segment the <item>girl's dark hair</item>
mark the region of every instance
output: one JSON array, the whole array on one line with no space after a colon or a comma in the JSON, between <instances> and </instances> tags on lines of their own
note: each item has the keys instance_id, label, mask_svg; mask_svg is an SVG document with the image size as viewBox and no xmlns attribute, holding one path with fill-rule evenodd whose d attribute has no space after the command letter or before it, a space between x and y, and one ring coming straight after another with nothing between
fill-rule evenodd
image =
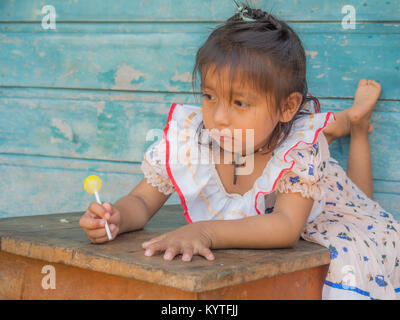
<instances>
[{"instance_id":1,"label":"girl's dark hair","mask_svg":"<svg viewBox=\"0 0 400 320\"><path fill-rule=\"evenodd\" d=\"M249 83L258 92L262 92L270 96L278 112L282 112L282 102L293 92L298 92L302 94L302 101L297 112L290 122L279 122L266 145L269 153L282 143L289 134L294 121L304 114L309 112L302 109L304 104L309 100L318 100L315 98L307 95L308 90L306 79L306 56L301 41L295 32L284 22L264 11L252 8L247 4L241 3L247 13L243 16L257 20L255 21L244 21L239 12L212 31L205 43L201 46L196 55L195 65L192 74L193 91L195 91L198 73L202 82L210 66L215 66L215 71L229 65L229 82L231 86L234 78ZM204 128L204 123L200 123L199 129ZM230 88L230 98L232 98L232 86Z\"/></svg>"}]
</instances>

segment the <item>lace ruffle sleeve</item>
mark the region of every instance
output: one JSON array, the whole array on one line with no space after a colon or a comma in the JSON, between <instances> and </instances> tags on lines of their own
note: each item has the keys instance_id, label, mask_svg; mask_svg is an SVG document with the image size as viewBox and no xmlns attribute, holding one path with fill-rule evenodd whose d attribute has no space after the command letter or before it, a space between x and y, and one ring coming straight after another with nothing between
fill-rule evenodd
<instances>
[{"instance_id":1,"label":"lace ruffle sleeve","mask_svg":"<svg viewBox=\"0 0 400 320\"><path fill-rule=\"evenodd\" d=\"M153 186L158 188L160 192L166 195L173 193L175 189L167 173L166 168L166 144L164 139L162 139L151 148L145 152L143 160L141 164L141 169L147 182Z\"/></svg>"},{"instance_id":2,"label":"lace ruffle sleeve","mask_svg":"<svg viewBox=\"0 0 400 320\"><path fill-rule=\"evenodd\" d=\"M328 144L324 135L320 133L315 143L311 144L300 143L298 146L289 151L289 155L295 162L291 170L288 170L283 173L277 184L276 190L281 193L296 192L300 192L304 198L312 198L315 200L321 200L324 196L324 191L322 186L322 182L325 177L325 170L327 163L329 160L329 149Z\"/></svg>"}]
</instances>

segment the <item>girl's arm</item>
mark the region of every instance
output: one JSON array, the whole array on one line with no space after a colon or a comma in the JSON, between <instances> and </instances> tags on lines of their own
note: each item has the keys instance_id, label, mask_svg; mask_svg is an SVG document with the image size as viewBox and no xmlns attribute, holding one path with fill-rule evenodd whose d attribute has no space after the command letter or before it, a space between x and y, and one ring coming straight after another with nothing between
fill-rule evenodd
<instances>
[{"instance_id":1,"label":"girl's arm","mask_svg":"<svg viewBox=\"0 0 400 320\"><path fill-rule=\"evenodd\" d=\"M144 177L141 182L127 195L123 197L113 204L119 210L121 219L120 224L120 229L119 233L122 233L140 229L144 227L147 223L169 198L171 194L166 195L160 192L157 187L155 187L148 183Z\"/></svg>"},{"instance_id":2,"label":"girl's arm","mask_svg":"<svg viewBox=\"0 0 400 320\"><path fill-rule=\"evenodd\" d=\"M273 213L233 220L215 220L195 222L166 233L142 243L143 248L146 256L153 256L156 252L165 251L164 260L172 260L177 254L182 254L182 260L187 261L191 261L193 255L201 255L210 260L214 260L214 256L210 249L231 248L283 248L290 247L296 244L303 228L311 211L314 199L305 199L298 193L278 193Z\"/></svg>"},{"instance_id":3,"label":"girl's arm","mask_svg":"<svg viewBox=\"0 0 400 320\"><path fill-rule=\"evenodd\" d=\"M311 211L314 200L310 198L303 198L300 193L278 193L273 213L269 214L263 214L236 220L229 220L207 221L205 227L211 238L211 247L216 249L225 248L282 248L291 247L295 245L299 239L302 230Z\"/></svg>"}]
</instances>

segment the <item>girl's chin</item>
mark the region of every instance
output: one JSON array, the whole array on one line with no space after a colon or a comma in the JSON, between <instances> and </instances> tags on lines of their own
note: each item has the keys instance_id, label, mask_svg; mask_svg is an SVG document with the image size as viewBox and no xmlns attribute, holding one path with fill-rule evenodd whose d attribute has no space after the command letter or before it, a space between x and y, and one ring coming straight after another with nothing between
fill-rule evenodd
<instances>
[{"instance_id":1,"label":"girl's chin","mask_svg":"<svg viewBox=\"0 0 400 320\"><path fill-rule=\"evenodd\" d=\"M215 140L216 145L217 145L222 149L230 153L240 153L241 149L241 147L239 147L233 144L232 141L233 140L225 141L227 140L219 141Z\"/></svg>"}]
</instances>

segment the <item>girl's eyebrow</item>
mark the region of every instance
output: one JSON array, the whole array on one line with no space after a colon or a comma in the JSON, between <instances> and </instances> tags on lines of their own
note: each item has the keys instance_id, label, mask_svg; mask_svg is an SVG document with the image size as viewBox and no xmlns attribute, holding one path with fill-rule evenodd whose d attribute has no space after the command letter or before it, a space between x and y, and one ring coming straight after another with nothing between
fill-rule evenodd
<instances>
[{"instance_id":1,"label":"girl's eyebrow","mask_svg":"<svg viewBox=\"0 0 400 320\"><path fill-rule=\"evenodd\" d=\"M206 89L215 90L213 88L206 85L201 85L201 89L204 90L202 89Z\"/></svg>"},{"instance_id":2,"label":"girl's eyebrow","mask_svg":"<svg viewBox=\"0 0 400 320\"><path fill-rule=\"evenodd\" d=\"M259 98L257 96L247 92L233 91L234 96L235 95L238 95L244 97L245 97L256 100ZM203 90L206 89L215 90L215 89L207 85L201 85L201 89Z\"/></svg>"}]
</instances>

